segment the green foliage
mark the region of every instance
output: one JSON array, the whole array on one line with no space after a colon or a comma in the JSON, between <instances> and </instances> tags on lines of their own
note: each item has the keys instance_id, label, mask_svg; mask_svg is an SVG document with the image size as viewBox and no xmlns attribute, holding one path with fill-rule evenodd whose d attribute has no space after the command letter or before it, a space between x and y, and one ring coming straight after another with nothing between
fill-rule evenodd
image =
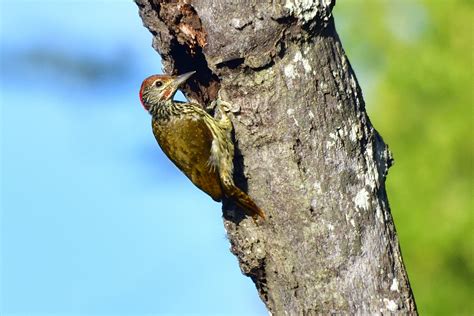
<instances>
[{"instance_id":1,"label":"green foliage","mask_svg":"<svg viewBox=\"0 0 474 316\"><path fill-rule=\"evenodd\" d=\"M387 182L387 189L409 276L420 313L430 315L474 314L473 197L473 39L473 1L461 1L425 0L421 1L341 1L337 3L334 13L338 30L347 53L362 84L369 114L374 125L389 145L395 157L395 164L390 171Z\"/></svg>"}]
</instances>

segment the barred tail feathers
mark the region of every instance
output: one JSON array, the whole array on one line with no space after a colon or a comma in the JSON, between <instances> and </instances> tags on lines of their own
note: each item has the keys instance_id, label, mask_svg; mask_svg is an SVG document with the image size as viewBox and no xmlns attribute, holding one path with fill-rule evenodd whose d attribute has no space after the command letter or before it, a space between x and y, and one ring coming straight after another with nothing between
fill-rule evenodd
<instances>
[{"instance_id":1,"label":"barred tail feathers","mask_svg":"<svg viewBox=\"0 0 474 316\"><path fill-rule=\"evenodd\" d=\"M265 219L265 214L254 202L247 194L236 187L234 187L236 191L232 197L238 206L249 212L251 216L255 218L259 216L263 219Z\"/></svg>"},{"instance_id":2,"label":"barred tail feathers","mask_svg":"<svg viewBox=\"0 0 474 316\"><path fill-rule=\"evenodd\" d=\"M223 178L222 182L225 195L233 200L237 205L243 209L250 215L255 218L259 216L263 219L265 219L265 214L246 193L239 189L233 182L228 180L226 182Z\"/></svg>"}]
</instances>

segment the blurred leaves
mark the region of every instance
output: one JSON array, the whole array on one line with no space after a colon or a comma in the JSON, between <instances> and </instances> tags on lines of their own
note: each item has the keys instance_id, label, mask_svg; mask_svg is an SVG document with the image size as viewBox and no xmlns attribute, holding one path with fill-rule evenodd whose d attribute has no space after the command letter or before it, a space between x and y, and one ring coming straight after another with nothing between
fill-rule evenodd
<instances>
[{"instance_id":1,"label":"blurred leaves","mask_svg":"<svg viewBox=\"0 0 474 316\"><path fill-rule=\"evenodd\" d=\"M26 49L20 47L15 50L7 49L2 52L1 66L2 70L2 75L10 80L18 79L17 76L22 75L23 79L44 79L44 76L52 76L58 81L66 80L66 82L82 82L90 85L109 84L113 81L121 81L132 73L131 64L130 60L133 60L130 52L124 48L118 48L108 56L101 57L93 52L87 53L69 52L66 50L51 49L46 47L34 46ZM26 73L27 78L24 77Z\"/></svg>"},{"instance_id":2,"label":"blurred leaves","mask_svg":"<svg viewBox=\"0 0 474 316\"><path fill-rule=\"evenodd\" d=\"M377 73L375 77L367 77L377 82L361 81L363 90L366 85L372 88L366 99L371 119L394 153L395 165L390 171L387 182L387 187L393 215L396 223L406 264L420 313L432 315L472 314L474 310L473 299L474 295L473 226L473 125L473 3L469 1L426 1L367 1L362 5L354 1L338 2L335 12L336 24L348 55L357 73Z\"/></svg>"}]
</instances>

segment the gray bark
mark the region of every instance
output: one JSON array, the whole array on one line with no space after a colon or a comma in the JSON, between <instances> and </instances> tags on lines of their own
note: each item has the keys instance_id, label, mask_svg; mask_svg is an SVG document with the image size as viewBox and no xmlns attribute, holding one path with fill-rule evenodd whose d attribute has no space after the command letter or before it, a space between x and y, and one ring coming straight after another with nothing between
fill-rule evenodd
<instances>
[{"instance_id":1,"label":"gray bark","mask_svg":"<svg viewBox=\"0 0 474 316\"><path fill-rule=\"evenodd\" d=\"M223 204L224 222L233 253L238 257L242 273L252 278L262 299L270 312L276 315L311 315L319 313L385 313L416 314L416 306L403 263L385 189L385 178L392 161L388 148L371 124L366 112L361 90L336 33L331 11L335 1L325 0L303 1L183 0L171 2L160 0L136 0L144 24L154 36L153 47L161 54L165 72L177 74L196 69L198 73L183 90L187 97L205 106L216 98L219 90L222 99L235 105L232 117L235 131L236 153L236 181L267 214L267 219L257 225L229 202Z\"/></svg>"}]
</instances>

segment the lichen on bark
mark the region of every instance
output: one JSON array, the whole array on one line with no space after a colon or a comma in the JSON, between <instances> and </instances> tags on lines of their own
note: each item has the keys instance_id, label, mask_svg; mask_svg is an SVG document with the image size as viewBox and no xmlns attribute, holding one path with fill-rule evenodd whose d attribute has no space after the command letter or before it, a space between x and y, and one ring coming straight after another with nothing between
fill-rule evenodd
<instances>
[{"instance_id":1,"label":"lichen on bark","mask_svg":"<svg viewBox=\"0 0 474 316\"><path fill-rule=\"evenodd\" d=\"M385 189L385 177L392 162L391 153L368 119L360 88L337 35L331 13L334 2L329 0L245 1L184 0L171 2L160 0L136 0L144 24L153 35L153 47L160 53L166 73L179 73L196 70L198 75L183 88L186 96L206 107L219 93L222 99L233 104L238 111L232 114L236 146L236 181L266 211L268 219L257 225L227 201L223 206L224 220L232 251L238 258L242 272L252 278L266 307L274 314L361 313L385 313L416 314L416 307L402 259Z\"/></svg>"}]
</instances>

